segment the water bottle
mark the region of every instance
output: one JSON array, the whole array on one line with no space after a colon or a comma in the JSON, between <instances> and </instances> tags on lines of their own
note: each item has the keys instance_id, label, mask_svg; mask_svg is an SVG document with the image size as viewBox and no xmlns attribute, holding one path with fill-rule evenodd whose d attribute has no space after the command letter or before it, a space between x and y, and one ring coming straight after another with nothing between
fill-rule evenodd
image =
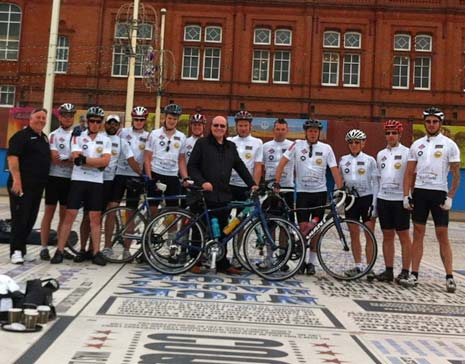
<instances>
[{"instance_id":1,"label":"water bottle","mask_svg":"<svg viewBox=\"0 0 465 364\"><path fill-rule=\"evenodd\" d=\"M221 233L218 219L215 217L211 219L211 226L212 230L213 238L217 239L218 238L221 236Z\"/></svg>"},{"instance_id":2,"label":"water bottle","mask_svg":"<svg viewBox=\"0 0 465 364\"><path fill-rule=\"evenodd\" d=\"M223 229L223 233L226 235L229 235L240 223L247 215L251 209L249 207L244 209L237 215L237 216L230 220L230 221L227 226Z\"/></svg>"},{"instance_id":3,"label":"water bottle","mask_svg":"<svg viewBox=\"0 0 465 364\"><path fill-rule=\"evenodd\" d=\"M304 223L303 227L302 227L301 231L304 237L317 225L319 221L319 219L318 217L314 217L311 221Z\"/></svg>"}]
</instances>

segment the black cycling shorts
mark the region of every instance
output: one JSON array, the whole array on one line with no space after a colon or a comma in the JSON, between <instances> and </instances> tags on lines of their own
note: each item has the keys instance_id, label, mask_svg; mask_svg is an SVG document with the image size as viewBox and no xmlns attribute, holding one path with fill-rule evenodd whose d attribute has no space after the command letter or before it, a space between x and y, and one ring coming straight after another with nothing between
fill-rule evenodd
<instances>
[{"instance_id":1,"label":"black cycling shorts","mask_svg":"<svg viewBox=\"0 0 465 364\"><path fill-rule=\"evenodd\" d=\"M410 226L410 212L403 207L403 201L393 201L377 198L377 208L380 225L382 230L394 230L399 231L408 230Z\"/></svg>"},{"instance_id":2,"label":"black cycling shorts","mask_svg":"<svg viewBox=\"0 0 465 364\"><path fill-rule=\"evenodd\" d=\"M120 203L126 192L126 206L136 209L138 205L140 196L143 186L141 183L138 189L137 184L129 183L128 187L128 181L131 180L137 181L137 180L141 181L141 178L136 176L116 175L113 182L111 200L110 198L109 202L116 202Z\"/></svg>"},{"instance_id":3,"label":"black cycling shorts","mask_svg":"<svg viewBox=\"0 0 465 364\"><path fill-rule=\"evenodd\" d=\"M71 181L70 192L68 198L67 205L67 209L74 209L78 210L83 206L85 211L101 211L102 207L103 199L103 183L99 183L84 181Z\"/></svg>"},{"instance_id":4,"label":"black cycling shorts","mask_svg":"<svg viewBox=\"0 0 465 364\"><path fill-rule=\"evenodd\" d=\"M70 178L59 177L53 176L49 176L45 190L45 205L51 205L55 206L59 202L61 206L66 206L69 192L70 188L71 180Z\"/></svg>"},{"instance_id":5,"label":"black cycling shorts","mask_svg":"<svg viewBox=\"0 0 465 364\"><path fill-rule=\"evenodd\" d=\"M371 216L369 216L369 211L373 201L373 195L366 195L368 196L359 197L355 198L355 201L353 205L350 209L345 211L345 216L346 218L358 221L366 222L370 220Z\"/></svg>"},{"instance_id":6,"label":"black cycling shorts","mask_svg":"<svg viewBox=\"0 0 465 364\"><path fill-rule=\"evenodd\" d=\"M162 183L168 185L164 194L166 196L176 195L180 194L181 189L181 185L178 176L168 176L162 175L152 172L151 175L152 179L155 183L158 181ZM151 188L148 192L148 197L161 197L162 193L154 188ZM178 206L179 204L178 199L171 199L166 201L166 206ZM150 206L155 206L159 204L159 201L149 201Z\"/></svg>"},{"instance_id":7,"label":"black cycling shorts","mask_svg":"<svg viewBox=\"0 0 465 364\"><path fill-rule=\"evenodd\" d=\"M326 205L327 201L327 192L316 192L312 193L304 192L297 192L296 206L298 209L303 208L310 208L315 207L322 206ZM299 223L306 222L310 221L310 214L312 218L318 217L320 222L323 218L325 212L323 208L320 209L308 210L303 210L297 211L297 219Z\"/></svg>"},{"instance_id":8,"label":"black cycling shorts","mask_svg":"<svg viewBox=\"0 0 465 364\"><path fill-rule=\"evenodd\" d=\"M444 191L421 189L415 188L412 194L413 202L414 205L412 215L413 222L418 224L425 225L430 211L432 215L435 226L443 227L447 227L449 222L449 212L442 209L439 205L443 204L448 194Z\"/></svg>"}]
</instances>

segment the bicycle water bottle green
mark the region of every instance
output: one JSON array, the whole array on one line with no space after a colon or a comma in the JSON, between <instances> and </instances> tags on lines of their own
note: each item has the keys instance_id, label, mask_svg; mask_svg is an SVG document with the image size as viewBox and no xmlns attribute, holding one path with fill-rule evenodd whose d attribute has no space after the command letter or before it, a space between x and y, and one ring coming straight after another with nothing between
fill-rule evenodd
<instances>
[{"instance_id":1,"label":"bicycle water bottle green","mask_svg":"<svg viewBox=\"0 0 465 364\"><path fill-rule=\"evenodd\" d=\"M212 230L213 238L217 239L218 238L221 236L221 233L218 219L215 217L211 219L211 226Z\"/></svg>"}]
</instances>

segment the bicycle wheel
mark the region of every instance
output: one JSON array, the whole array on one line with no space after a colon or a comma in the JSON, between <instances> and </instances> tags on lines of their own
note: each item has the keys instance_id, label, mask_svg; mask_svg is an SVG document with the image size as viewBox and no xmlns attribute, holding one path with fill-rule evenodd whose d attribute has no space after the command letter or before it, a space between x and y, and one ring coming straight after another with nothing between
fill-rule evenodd
<instances>
[{"instance_id":1,"label":"bicycle wheel","mask_svg":"<svg viewBox=\"0 0 465 364\"><path fill-rule=\"evenodd\" d=\"M143 253L148 263L155 269L166 274L179 274L187 271L195 265L199 261L203 251L204 243L204 232L200 222L194 222L196 216L188 211L181 209L171 209L171 210L160 213L150 222L144 232L142 243Z\"/></svg>"},{"instance_id":2,"label":"bicycle wheel","mask_svg":"<svg viewBox=\"0 0 465 364\"><path fill-rule=\"evenodd\" d=\"M244 234L242 233L243 234L238 234L234 237L232 242L233 252L234 256L242 267L247 270L251 272L251 269L245 257L243 248L244 246ZM242 231L246 231L248 227L246 226Z\"/></svg>"},{"instance_id":3,"label":"bicycle wheel","mask_svg":"<svg viewBox=\"0 0 465 364\"><path fill-rule=\"evenodd\" d=\"M324 271L337 279L344 280L352 280L357 279L367 274L373 267L376 261L377 255L377 245L375 237L369 228L364 223L349 219L341 219L339 226L333 221L323 228L317 244L317 253L319 262Z\"/></svg>"},{"instance_id":4,"label":"bicycle wheel","mask_svg":"<svg viewBox=\"0 0 465 364\"><path fill-rule=\"evenodd\" d=\"M273 240L268 239L261 221L257 221L251 224L244 234L244 255L248 264L253 271L261 277L267 280L283 280L293 276L300 268L304 259L304 240L298 228L290 222L278 217L269 217L265 228L268 229L270 235Z\"/></svg>"},{"instance_id":5,"label":"bicycle wheel","mask_svg":"<svg viewBox=\"0 0 465 364\"><path fill-rule=\"evenodd\" d=\"M118 263L130 262L140 254L142 247L141 243L143 233L147 224L145 217L139 210L124 206L118 206L105 211L102 216L101 227L101 250L105 259L109 262Z\"/></svg>"}]
</instances>

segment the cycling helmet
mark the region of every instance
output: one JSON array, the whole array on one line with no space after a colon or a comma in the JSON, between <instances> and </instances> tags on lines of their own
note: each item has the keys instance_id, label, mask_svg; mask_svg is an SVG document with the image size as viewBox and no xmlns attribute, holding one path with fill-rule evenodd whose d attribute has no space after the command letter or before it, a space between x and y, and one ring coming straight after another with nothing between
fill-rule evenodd
<instances>
[{"instance_id":1,"label":"cycling helmet","mask_svg":"<svg viewBox=\"0 0 465 364\"><path fill-rule=\"evenodd\" d=\"M308 119L310 120L306 120L303 125L303 129L306 130L309 128L316 128L321 129L322 127L321 121L313 119Z\"/></svg>"},{"instance_id":2,"label":"cycling helmet","mask_svg":"<svg viewBox=\"0 0 465 364\"><path fill-rule=\"evenodd\" d=\"M142 106L137 106L135 107L134 107L131 113L132 118L145 119L147 119L148 115L148 109Z\"/></svg>"},{"instance_id":3,"label":"cycling helmet","mask_svg":"<svg viewBox=\"0 0 465 364\"><path fill-rule=\"evenodd\" d=\"M202 114L198 114L200 113L191 115L190 120L189 118L190 123L199 123L206 124L206 117Z\"/></svg>"},{"instance_id":4,"label":"cycling helmet","mask_svg":"<svg viewBox=\"0 0 465 364\"><path fill-rule=\"evenodd\" d=\"M345 139L346 141L357 140L366 140L367 136L366 135L362 130L356 129L352 129L346 134Z\"/></svg>"},{"instance_id":5,"label":"cycling helmet","mask_svg":"<svg viewBox=\"0 0 465 364\"><path fill-rule=\"evenodd\" d=\"M59 110L59 114L70 113L74 114L76 113L76 109L74 104L68 103L63 103L65 104L60 105Z\"/></svg>"},{"instance_id":6,"label":"cycling helmet","mask_svg":"<svg viewBox=\"0 0 465 364\"><path fill-rule=\"evenodd\" d=\"M235 114L234 119L236 122L241 120L245 120L251 122L252 122L253 118L251 114L248 111L242 110Z\"/></svg>"},{"instance_id":7,"label":"cycling helmet","mask_svg":"<svg viewBox=\"0 0 465 364\"><path fill-rule=\"evenodd\" d=\"M179 105L172 103L174 104L169 104L166 106L165 107L163 112L166 114L170 114L179 116L180 115L182 114L182 109Z\"/></svg>"},{"instance_id":8,"label":"cycling helmet","mask_svg":"<svg viewBox=\"0 0 465 364\"><path fill-rule=\"evenodd\" d=\"M86 116L87 119L91 117L97 117L104 118L105 114L104 115L104 111L101 107L97 106L93 106L88 109Z\"/></svg>"},{"instance_id":9,"label":"cycling helmet","mask_svg":"<svg viewBox=\"0 0 465 364\"><path fill-rule=\"evenodd\" d=\"M403 130L403 126L402 123L396 120L389 120L384 123L384 130L397 130L400 134Z\"/></svg>"},{"instance_id":10,"label":"cycling helmet","mask_svg":"<svg viewBox=\"0 0 465 364\"><path fill-rule=\"evenodd\" d=\"M438 118L441 122L444 120L444 113L439 109L435 107L429 107L423 111L423 119L424 119L428 116L434 116Z\"/></svg>"}]
</instances>

